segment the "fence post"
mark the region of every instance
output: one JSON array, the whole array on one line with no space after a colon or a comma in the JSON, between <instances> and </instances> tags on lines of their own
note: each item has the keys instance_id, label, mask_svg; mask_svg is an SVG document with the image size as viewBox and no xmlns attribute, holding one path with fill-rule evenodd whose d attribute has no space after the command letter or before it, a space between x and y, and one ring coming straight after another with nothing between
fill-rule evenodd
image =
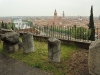
<instances>
[{"instance_id":1,"label":"fence post","mask_svg":"<svg viewBox=\"0 0 100 75\"><path fill-rule=\"evenodd\" d=\"M48 56L49 62L60 62L60 51L61 41L55 38L49 38L48 41Z\"/></svg>"},{"instance_id":2,"label":"fence post","mask_svg":"<svg viewBox=\"0 0 100 75\"><path fill-rule=\"evenodd\" d=\"M61 40L62 38L62 26L60 26L61 28Z\"/></svg>"},{"instance_id":3,"label":"fence post","mask_svg":"<svg viewBox=\"0 0 100 75\"><path fill-rule=\"evenodd\" d=\"M71 39L71 26L70 28L70 41Z\"/></svg>"},{"instance_id":4,"label":"fence post","mask_svg":"<svg viewBox=\"0 0 100 75\"><path fill-rule=\"evenodd\" d=\"M65 26L65 39L67 39L67 28Z\"/></svg>"},{"instance_id":5,"label":"fence post","mask_svg":"<svg viewBox=\"0 0 100 75\"><path fill-rule=\"evenodd\" d=\"M55 29L53 25L53 38L54 36L54 29Z\"/></svg>"},{"instance_id":6,"label":"fence post","mask_svg":"<svg viewBox=\"0 0 100 75\"><path fill-rule=\"evenodd\" d=\"M58 26L58 33L60 39L60 26Z\"/></svg>"},{"instance_id":7,"label":"fence post","mask_svg":"<svg viewBox=\"0 0 100 75\"><path fill-rule=\"evenodd\" d=\"M76 26L75 29L75 39L76 41L76 37L77 33L76 35L77 31L76 33Z\"/></svg>"},{"instance_id":8,"label":"fence post","mask_svg":"<svg viewBox=\"0 0 100 75\"><path fill-rule=\"evenodd\" d=\"M68 28L68 41L69 39L69 26Z\"/></svg>"},{"instance_id":9,"label":"fence post","mask_svg":"<svg viewBox=\"0 0 100 75\"><path fill-rule=\"evenodd\" d=\"M98 35L98 27L97 30L97 40L99 38Z\"/></svg>"}]
</instances>

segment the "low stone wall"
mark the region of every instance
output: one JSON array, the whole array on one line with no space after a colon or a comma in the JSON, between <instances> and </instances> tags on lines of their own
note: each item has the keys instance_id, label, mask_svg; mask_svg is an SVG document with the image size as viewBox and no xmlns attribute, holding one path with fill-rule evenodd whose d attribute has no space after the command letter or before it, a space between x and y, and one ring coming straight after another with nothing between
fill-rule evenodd
<instances>
[{"instance_id":1,"label":"low stone wall","mask_svg":"<svg viewBox=\"0 0 100 75\"><path fill-rule=\"evenodd\" d=\"M73 41L69 40L59 39L61 42L61 44L68 45L72 45L76 46L80 48L87 49L89 49L90 43L91 42L84 42L86 41L82 42L78 41ZM33 35L35 41L36 40L43 42L41 41L46 42L47 42L50 37L42 36L37 36Z\"/></svg>"},{"instance_id":2,"label":"low stone wall","mask_svg":"<svg viewBox=\"0 0 100 75\"><path fill-rule=\"evenodd\" d=\"M71 45L76 46L83 49L89 49L90 43L86 42L75 41L67 40L60 39L62 43L63 44L67 45Z\"/></svg>"}]
</instances>

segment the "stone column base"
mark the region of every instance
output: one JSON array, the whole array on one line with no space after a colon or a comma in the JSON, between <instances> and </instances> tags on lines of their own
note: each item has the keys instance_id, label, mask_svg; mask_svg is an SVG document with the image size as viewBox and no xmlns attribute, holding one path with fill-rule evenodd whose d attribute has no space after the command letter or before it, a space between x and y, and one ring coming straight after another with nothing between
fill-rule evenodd
<instances>
[{"instance_id":1,"label":"stone column base","mask_svg":"<svg viewBox=\"0 0 100 75\"><path fill-rule=\"evenodd\" d=\"M12 53L18 51L18 44L12 45L13 44L3 42L3 49L5 52Z\"/></svg>"}]
</instances>

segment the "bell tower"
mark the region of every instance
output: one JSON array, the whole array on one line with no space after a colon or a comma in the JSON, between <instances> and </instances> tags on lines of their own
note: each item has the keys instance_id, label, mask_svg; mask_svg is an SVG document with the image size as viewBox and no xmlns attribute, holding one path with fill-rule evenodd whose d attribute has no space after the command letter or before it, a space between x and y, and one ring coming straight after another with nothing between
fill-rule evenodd
<instances>
[{"instance_id":1,"label":"bell tower","mask_svg":"<svg viewBox=\"0 0 100 75\"><path fill-rule=\"evenodd\" d=\"M58 23L57 22L57 12L55 8L54 15L54 24Z\"/></svg>"},{"instance_id":2,"label":"bell tower","mask_svg":"<svg viewBox=\"0 0 100 75\"><path fill-rule=\"evenodd\" d=\"M65 15L64 10L62 16L64 19Z\"/></svg>"}]
</instances>

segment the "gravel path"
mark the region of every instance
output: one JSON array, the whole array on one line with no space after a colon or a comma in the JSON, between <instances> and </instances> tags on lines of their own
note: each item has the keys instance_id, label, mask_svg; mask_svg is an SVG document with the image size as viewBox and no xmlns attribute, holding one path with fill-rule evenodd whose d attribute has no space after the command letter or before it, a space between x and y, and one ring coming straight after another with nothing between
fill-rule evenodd
<instances>
[{"instance_id":1,"label":"gravel path","mask_svg":"<svg viewBox=\"0 0 100 75\"><path fill-rule=\"evenodd\" d=\"M51 74L36 68L34 68L19 61L11 58L5 55L0 53L0 75L54 75L52 74Z\"/></svg>"}]
</instances>

